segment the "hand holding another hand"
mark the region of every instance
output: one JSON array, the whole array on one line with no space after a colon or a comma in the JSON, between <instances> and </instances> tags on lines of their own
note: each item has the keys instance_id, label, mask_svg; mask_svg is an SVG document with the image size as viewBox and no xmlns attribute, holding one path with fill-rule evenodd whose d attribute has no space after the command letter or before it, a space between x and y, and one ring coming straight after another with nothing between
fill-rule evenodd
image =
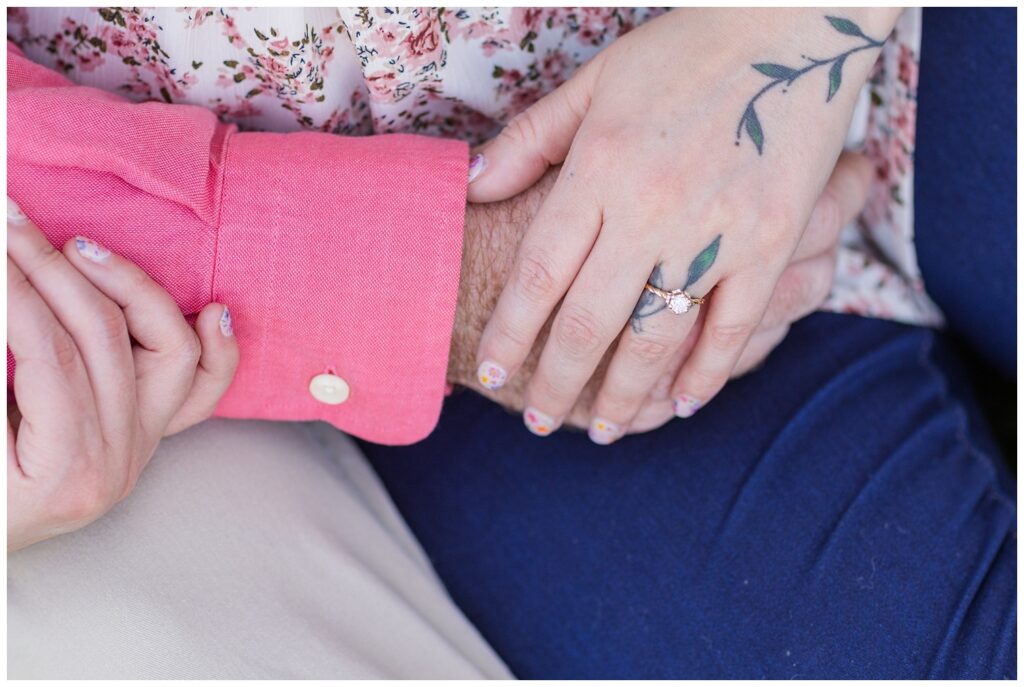
<instances>
[{"instance_id":1,"label":"hand holding another hand","mask_svg":"<svg viewBox=\"0 0 1024 687\"><path fill-rule=\"evenodd\" d=\"M182 430L210 416L231 381L240 356L226 306L212 302L200 311L193 331L168 293L136 266L84 237L71 241L60 251L8 200L8 344L16 362L13 403L8 404L8 550L16 549L82 527L101 516L131 491L162 437Z\"/></svg>"},{"instance_id":2,"label":"hand holding another hand","mask_svg":"<svg viewBox=\"0 0 1024 687\"><path fill-rule=\"evenodd\" d=\"M627 34L581 68L572 79L522 114L485 148L469 193L472 201L498 201L527 187L552 164L562 163L561 171L524 236L506 286L483 333L478 352L482 385L495 389L520 375L540 339L547 339L525 390L525 422L536 434L549 434L574 413L578 398L604 360L603 382L590 407L591 437L605 444L630 430L638 413L686 350L679 373L670 384L676 415L687 418L716 394L743 361L745 347L766 320L775 288L789 267L821 253L821 237L803 238L816 202L838 158L856 98L879 47L899 11L863 9L856 23L815 10L675 10ZM849 220L864 202L855 192L829 210ZM779 336L781 322L766 321ZM862 165L857 179L868 178Z\"/></svg>"},{"instance_id":3,"label":"hand holding another hand","mask_svg":"<svg viewBox=\"0 0 1024 687\"><path fill-rule=\"evenodd\" d=\"M527 389L547 339L552 317L548 320L516 376L497 390L481 389L476 354L484 330L505 285L513 275L519 246L532 220L551 191L560 170L556 168L546 172L536 184L509 200L484 204L470 204L467 208L460 292L449 363L448 381L479 390L516 413L525 410ZM798 247L776 284L764 316L744 348L730 376L737 377L757 367L784 338L791 324L815 310L829 293L835 269L835 253L841 229L862 209L874 171L865 157L844 152L816 204ZM705 315L701 312L687 337L674 353L668 368L649 393L627 431L642 432L657 428L675 416L670 387L701 333ZM602 384L614 346L604 356L567 415L564 423L574 427L588 427L592 405Z\"/></svg>"}]
</instances>

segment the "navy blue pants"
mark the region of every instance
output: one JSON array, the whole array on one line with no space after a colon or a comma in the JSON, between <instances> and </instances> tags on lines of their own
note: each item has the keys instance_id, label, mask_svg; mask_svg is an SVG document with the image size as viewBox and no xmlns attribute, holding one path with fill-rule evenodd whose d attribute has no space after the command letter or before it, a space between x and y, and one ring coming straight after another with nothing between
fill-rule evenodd
<instances>
[{"instance_id":1,"label":"navy blue pants","mask_svg":"<svg viewBox=\"0 0 1024 687\"><path fill-rule=\"evenodd\" d=\"M438 429L424 442L405 448L363 447L456 601L517 675L526 678L844 678L1003 677L1016 675L1016 517L1014 484L986 429L948 334L850 316L817 313L799 323L761 369L732 383L698 415L604 448L591 444L583 434L563 431L543 440L526 432L520 420L467 390L448 399ZM926 11L919 128L918 245L948 248L920 251L928 287L951 316L953 330L1011 373L1015 334L1015 284L1014 10ZM957 163L949 148L973 156L997 134L1004 135L983 168ZM975 304L958 302L967 285L996 285L985 303L981 331ZM955 173L957 182L980 192L975 203L952 206L944 188ZM990 98L983 109L930 104L967 96L966 88ZM1011 73L996 89L988 66L997 57ZM957 43L957 50L939 50L942 35ZM973 146L963 141L964 130L975 131ZM989 194L1001 193L1008 202L989 202Z\"/></svg>"}]
</instances>

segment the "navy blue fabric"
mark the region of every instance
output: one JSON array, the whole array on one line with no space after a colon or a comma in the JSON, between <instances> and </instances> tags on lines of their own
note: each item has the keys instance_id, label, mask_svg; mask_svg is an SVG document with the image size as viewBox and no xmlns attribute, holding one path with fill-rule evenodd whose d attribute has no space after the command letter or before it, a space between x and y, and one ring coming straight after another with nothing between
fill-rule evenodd
<instances>
[{"instance_id":1,"label":"navy blue fabric","mask_svg":"<svg viewBox=\"0 0 1024 687\"><path fill-rule=\"evenodd\" d=\"M947 314L951 328L1008 375L1016 374L1016 8L945 8L924 10L915 161L915 226L918 257L927 290Z\"/></svg>"},{"instance_id":2,"label":"navy blue fabric","mask_svg":"<svg viewBox=\"0 0 1024 687\"><path fill-rule=\"evenodd\" d=\"M527 433L519 419L469 391L448 398L437 430L421 444L402 448L362 445L455 600L519 677L530 678L996 678L1016 676L1016 514L1014 484L985 427L947 339L937 332L850 316L818 313L800 322L760 370L734 382L693 418L603 448L591 444L583 434L564 431L542 440ZM949 245L921 256L928 283L960 332L998 360L1008 360L1016 344L1007 320L989 319L976 337L977 309L992 288L991 313L1011 318L1013 295L1002 287L1015 282L1014 225L988 199L986 165L927 161L919 150L918 245L935 240ZM943 192L920 190L954 170L959 188L975 189L978 197L948 206L942 223L927 224L922 205ZM978 69L971 84L949 82L947 89L963 98L1013 99L1012 80L1000 91ZM986 37L946 27L951 61L971 50L968 39L989 41L1008 32L990 24ZM927 31L937 31L929 9L926 13L925 58L939 47ZM928 145L951 146L949 130ZM972 298L966 304L957 294L966 287Z\"/></svg>"},{"instance_id":3,"label":"navy blue fabric","mask_svg":"<svg viewBox=\"0 0 1024 687\"><path fill-rule=\"evenodd\" d=\"M762 369L731 384L695 417L605 448L595 446L582 434L563 431L542 440L526 433L519 419L468 391L448 399L437 431L413 447L363 447L458 604L520 678L997 677L1015 674L1015 505L1001 460L973 440L963 403L951 396L944 372L934 364L935 332L842 315L816 314L799 323Z\"/></svg>"}]
</instances>

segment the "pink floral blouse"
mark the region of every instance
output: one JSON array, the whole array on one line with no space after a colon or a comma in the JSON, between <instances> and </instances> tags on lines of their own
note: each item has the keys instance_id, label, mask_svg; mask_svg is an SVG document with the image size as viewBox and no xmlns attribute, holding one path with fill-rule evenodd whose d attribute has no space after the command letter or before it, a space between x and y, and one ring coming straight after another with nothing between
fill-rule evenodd
<instances>
[{"instance_id":1,"label":"pink floral blouse","mask_svg":"<svg viewBox=\"0 0 1024 687\"><path fill-rule=\"evenodd\" d=\"M400 132L459 138L474 144L493 136L510 118L565 81L578 67L622 34L665 10L637 8L155 8L9 8L8 35L29 57L81 84L115 91L137 101L154 100L203 106L244 130L287 131L308 130L347 135ZM913 243L913 158L921 10L906 10L879 58L857 108L847 145L863 148L876 164L877 177L866 211L844 232L835 282L824 309L935 326L942 324L943 316L924 291Z\"/></svg>"}]
</instances>

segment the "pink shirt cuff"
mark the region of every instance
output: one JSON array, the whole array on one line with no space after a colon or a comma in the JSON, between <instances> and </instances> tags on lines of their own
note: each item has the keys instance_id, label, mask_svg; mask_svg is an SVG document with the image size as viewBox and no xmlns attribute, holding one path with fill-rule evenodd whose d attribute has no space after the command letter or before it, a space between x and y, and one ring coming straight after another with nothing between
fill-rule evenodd
<instances>
[{"instance_id":1,"label":"pink shirt cuff","mask_svg":"<svg viewBox=\"0 0 1024 687\"><path fill-rule=\"evenodd\" d=\"M152 102L135 104L113 94L81 86L32 62L8 43L8 193L57 246L80 232L139 264L172 295L185 314L193 314L213 299L231 307L242 356L236 378L216 412L225 417L285 420L323 420L360 438L387 444L411 443L424 437L434 428L442 401L460 272L468 153L466 143L410 135L346 137L317 133L240 133L203 108ZM334 374L348 391L343 403L326 403L309 385L320 374Z\"/></svg>"},{"instance_id":2,"label":"pink shirt cuff","mask_svg":"<svg viewBox=\"0 0 1024 687\"><path fill-rule=\"evenodd\" d=\"M464 143L407 135L360 138L311 134L237 133L229 138L224 163L223 198L211 296L230 305L244 361L217 413L224 416L294 420L322 419L356 436L379 443L406 444L427 436L437 422L446 385L446 374L460 271L468 155ZM319 374L335 374L348 388L348 399L336 406L318 401L310 391L311 380Z\"/></svg>"}]
</instances>

